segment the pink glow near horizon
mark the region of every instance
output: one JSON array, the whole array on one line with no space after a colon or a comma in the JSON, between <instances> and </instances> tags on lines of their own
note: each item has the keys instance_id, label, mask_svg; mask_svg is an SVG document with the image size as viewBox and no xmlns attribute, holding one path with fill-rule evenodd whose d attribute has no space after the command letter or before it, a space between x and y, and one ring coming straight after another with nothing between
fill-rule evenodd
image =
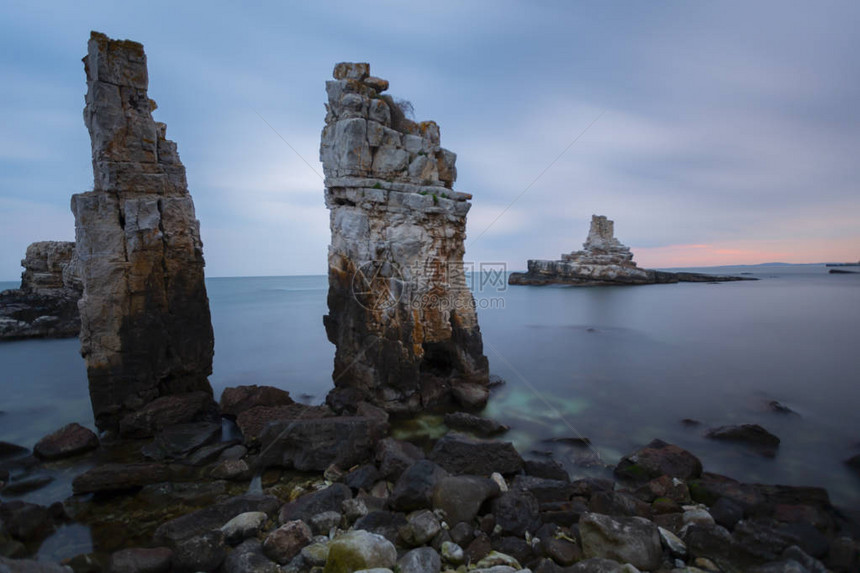
<instances>
[{"instance_id":1,"label":"pink glow near horizon","mask_svg":"<svg viewBox=\"0 0 860 573\"><path fill-rule=\"evenodd\" d=\"M630 247L634 254L634 259L640 267L651 268L689 267L756 264L772 262L802 263L843 262L856 262L860 257L860 236L847 240L797 240L763 241L736 241L707 244L682 244L657 247Z\"/></svg>"}]
</instances>

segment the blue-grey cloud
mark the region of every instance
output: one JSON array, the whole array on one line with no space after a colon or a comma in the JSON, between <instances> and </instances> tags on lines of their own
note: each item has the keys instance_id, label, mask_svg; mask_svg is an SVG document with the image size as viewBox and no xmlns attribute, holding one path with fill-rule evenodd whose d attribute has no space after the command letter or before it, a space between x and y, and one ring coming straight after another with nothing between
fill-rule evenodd
<instances>
[{"instance_id":1,"label":"blue-grey cloud","mask_svg":"<svg viewBox=\"0 0 860 573\"><path fill-rule=\"evenodd\" d=\"M435 2L431 5L388 2L283 5L273 2L248 7L225 3L172 3L155 1L143 6L114 3L20 3L5 6L0 30L0 279L15 279L26 244L35 240L73 237L68 197L92 186L88 138L81 117L85 87L81 59L91 29L144 42L149 59L151 96L160 104L155 116L168 124L168 136L177 141L201 222L209 275L324 273L328 231L320 178L257 116L262 115L318 172L318 140L323 121L324 83L337 60L370 60L373 72L392 81L392 94L412 100L419 119L433 118L441 125L443 145L459 153L459 189L475 194L467 257L476 260L500 260L521 268L529 257L550 257L576 248L583 239L592 212L614 217L620 238L635 248L664 250L674 245L779 243L787 253L802 239L822 247L809 255L827 258L828 248L860 251L860 199L856 153L860 144L860 60L854 39L860 5L841 2L601 3ZM509 205L601 111L601 119L509 209Z\"/></svg>"}]
</instances>

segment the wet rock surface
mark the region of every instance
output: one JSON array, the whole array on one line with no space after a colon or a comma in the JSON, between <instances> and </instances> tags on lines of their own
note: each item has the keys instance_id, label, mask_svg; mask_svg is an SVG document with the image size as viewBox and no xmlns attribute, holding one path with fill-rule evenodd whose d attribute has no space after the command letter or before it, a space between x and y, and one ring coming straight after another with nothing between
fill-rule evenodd
<instances>
[{"instance_id":1,"label":"wet rock surface","mask_svg":"<svg viewBox=\"0 0 860 573\"><path fill-rule=\"evenodd\" d=\"M48 460L55 460L75 456L98 448L99 444L98 438L94 432L76 423L71 423L41 439L34 447L34 454L40 458Z\"/></svg>"}]
</instances>

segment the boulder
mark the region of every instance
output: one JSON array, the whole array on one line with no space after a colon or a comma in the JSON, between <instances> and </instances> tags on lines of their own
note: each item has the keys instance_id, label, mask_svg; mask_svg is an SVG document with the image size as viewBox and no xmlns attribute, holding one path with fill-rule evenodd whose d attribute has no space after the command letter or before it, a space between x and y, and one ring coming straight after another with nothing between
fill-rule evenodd
<instances>
[{"instance_id":1,"label":"boulder","mask_svg":"<svg viewBox=\"0 0 860 573\"><path fill-rule=\"evenodd\" d=\"M233 497L174 519L160 525L156 530L153 536L155 543L168 546L172 546L182 540L213 530L218 530L233 518L243 513L260 511L272 517L282 503L275 496L252 494L247 494Z\"/></svg>"},{"instance_id":2,"label":"boulder","mask_svg":"<svg viewBox=\"0 0 860 573\"><path fill-rule=\"evenodd\" d=\"M490 437L504 433L509 430L509 427L494 420L464 412L447 413L444 417L444 424L453 430L471 433L481 437Z\"/></svg>"},{"instance_id":3,"label":"boulder","mask_svg":"<svg viewBox=\"0 0 860 573\"><path fill-rule=\"evenodd\" d=\"M160 461L179 459L184 459L191 453L203 447L220 441L222 434L222 426L220 422L205 421L180 424L166 427L160 431L153 442L143 447L141 451L148 458Z\"/></svg>"},{"instance_id":4,"label":"boulder","mask_svg":"<svg viewBox=\"0 0 860 573\"><path fill-rule=\"evenodd\" d=\"M665 475L685 480L698 478L702 473L702 463L694 455L679 447L659 440L654 440L645 447L621 459L615 468L615 474L622 478L643 482Z\"/></svg>"},{"instance_id":5,"label":"boulder","mask_svg":"<svg viewBox=\"0 0 860 573\"><path fill-rule=\"evenodd\" d=\"M362 530L354 530L338 536L330 542L324 573L350 573L364 569L381 568L393 569L397 562L397 553L393 544L382 536Z\"/></svg>"},{"instance_id":6,"label":"boulder","mask_svg":"<svg viewBox=\"0 0 860 573\"><path fill-rule=\"evenodd\" d=\"M492 479L476 476L451 476L440 479L433 490L432 505L434 509L439 509L443 511L449 524L453 526L460 522L471 523L476 517L481 506L486 500L499 494L499 487Z\"/></svg>"},{"instance_id":7,"label":"boulder","mask_svg":"<svg viewBox=\"0 0 860 573\"><path fill-rule=\"evenodd\" d=\"M574 488L569 481L565 481L541 478L523 475L515 476L515 478L511 484L510 489L514 490L531 492L540 503L553 502L562 502L570 500L574 492Z\"/></svg>"},{"instance_id":8,"label":"boulder","mask_svg":"<svg viewBox=\"0 0 860 573\"><path fill-rule=\"evenodd\" d=\"M5 460L7 459L21 457L29 454L30 450L24 447L4 441L0 441L0 460Z\"/></svg>"},{"instance_id":9,"label":"boulder","mask_svg":"<svg viewBox=\"0 0 860 573\"><path fill-rule=\"evenodd\" d=\"M268 515L264 512L256 511L242 513L231 519L221 527L226 542L231 545L235 545L250 537L255 536L263 527L268 519Z\"/></svg>"},{"instance_id":10,"label":"boulder","mask_svg":"<svg viewBox=\"0 0 860 573\"><path fill-rule=\"evenodd\" d=\"M247 462L242 459L237 460L227 459L219 462L214 465L208 475L213 479L220 480L241 481L251 479L251 469Z\"/></svg>"},{"instance_id":11,"label":"boulder","mask_svg":"<svg viewBox=\"0 0 860 573\"><path fill-rule=\"evenodd\" d=\"M407 515L407 524L399 530L399 538L409 547L415 547L427 544L441 531L441 526L439 520L433 512L428 510L420 510Z\"/></svg>"},{"instance_id":12,"label":"boulder","mask_svg":"<svg viewBox=\"0 0 860 573\"><path fill-rule=\"evenodd\" d=\"M314 535L328 535L332 529L340 525L343 518L341 513L334 511L327 511L315 515L310 520L309 524ZM345 503L352 500L345 500Z\"/></svg>"},{"instance_id":13,"label":"boulder","mask_svg":"<svg viewBox=\"0 0 860 573\"><path fill-rule=\"evenodd\" d=\"M396 543L399 537L400 532L408 523L403 513L380 510L370 512L356 521L353 527L357 530L365 530L383 536L391 542Z\"/></svg>"},{"instance_id":14,"label":"boulder","mask_svg":"<svg viewBox=\"0 0 860 573\"><path fill-rule=\"evenodd\" d=\"M278 528L268 534L263 544L263 552L270 559L282 565L286 564L300 553L301 549L310 543L313 537L311 530L303 521L295 520L284 523Z\"/></svg>"},{"instance_id":15,"label":"boulder","mask_svg":"<svg viewBox=\"0 0 860 573\"><path fill-rule=\"evenodd\" d=\"M382 440L377 445L375 454L375 458L379 465L379 470L381 475L389 480L396 481L405 470L415 462L426 457L423 450L408 442L388 437Z\"/></svg>"},{"instance_id":16,"label":"boulder","mask_svg":"<svg viewBox=\"0 0 860 573\"><path fill-rule=\"evenodd\" d=\"M55 524L50 509L40 505L22 501L0 502L0 523L5 531L14 539L24 542L40 540L54 532Z\"/></svg>"},{"instance_id":17,"label":"boulder","mask_svg":"<svg viewBox=\"0 0 860 573\"><path fill-rule=\"evenodd\" d=\"M468 474L488 476L495 472L502 474L511 474L520 470L523 465L523 461L519 454L510 442L503 442L471 438L462 434L450 433L437 441L429 457L439 465L452 474Z\"/></svg>"},{"instance_id":18,"label":"boulder","mask_svg":"<svg viewBox=\"0 0 860 573\"><path fill-rule=\"evenodd\" d=\"M108 567L109 573L166 573L170 571L173 551L164 547L154 548L131 548L118 551L112 554L109 560Z\"/></svg>"},{"instance_id":19,"label":"boulder","mask_svg":"<svg viewBox=\"0 0 860 573\"><path fill-rule=\"evenodd\" d=\"M706 433L706 437L716 440L735 442L741 443L750 447L767 457L774 457L781 440L758 424L743 424L737 425L723 426L711 429Z\"/></svg>"},{"instance_id":20,"label":"boulder","mask_svg":"<svg viewBox=\"0 0 860 573\"><path fill-rule=\"evenodd\" d=\"M348 468L366 461L372 459L376 442L383 437L386 428L377 418L363 417L338 416L314 419L295 418L270 422L265 428L260 436L261 451L258 461L261 467L278 466L293 468L303 471L323 471L332 465Z\"/></svg>"},{"instance_id":21,"label":"boulder","mask_svg":"<svg viewBox=\"0 0 860 573\"><path fill-rule=\"evenodd\" d=\"M172 559L173 569L177 571L190 573L202 571L213 571L223 562L227 554L227 550L223 533L219 530L213 530L181 540L173 546L173 555Z\"/></svg>"},{"instance_id":22,"label":"boulder","mask_svg":"<svg viewBox=\"0 0 860 573\"><path fill-rule=\"evenodd\" d=\"M618 518L593 513L589 513L582 516L579 523L583 552L586 558L601 558L610 559L623 563L629 563L641 570L657 570L662 562L662 548L660 535L657 526L646 519L638 517Z\"/></svg>"},{"instance_id":23,"label":"boulder","mask_svg":"<svg viewBox=\"0 0 860 573\"><path fill-rule=\"evenodd\" d=\"M441 570L441 559L439 554L431 547L422 547L406 552L397 562L397 566L399 573L439 573Z\"/></svg>"},{"instance_id":24,"label":"boulder","mask_svg":"<svg viewBox=\"0 0 860 573\"><path fill-rule=\"evenodd\" d=\"M234 419L243 412L257 406L282 406L289 405L294 403L287 391L270 386L244 385L245 386L229 387L224 389L220 401L220 408L223 416Z\"/></svg>"},{"instance_id":25,"label":"boulder","mask_svg":"<svg viewBox=\"0 0 860 573\"><path fill-rule=\"evenodd\" d=\"M381 474L374 464L367 463L351 471L345 476L344 481L353 491L363 490L367 491L371 489L376 482L381 478Z\"/></svg>"},{"instance_id":26,"label":"boulder","mask_svg":"<svg viewBox=\"0 0 860 573\"><path fill-rule=\"evenodd\" d=\"M570 477L568 473L560 463L554 460L525 460L523 468L526 475L547 479L565 481L570 481Z\"/></svg>"},{"instance_id":27,"label":"boulder","mask_svg":"<svg viewBox=\"0 0 860 573\"><path fill-rule=\"evenodd\" d=\"M340 512L344 501L352 498L352 493L349 487L343 484L332 484L324 489L304 495L282 506L279 512L279 523L284 524L298 519L308 523L314 515L329 511Z\"/></svg>"},{"instance_id":28,"label":"boulder","mask_svg":"<svg viewBox=\"0 0 860 573\"><path fill-rule=\"evenodd\" d=\"M533 494L527 491L507 491L493 499L491 503L491 509L496 521L497 526L501 529L501 533L516 536L522 536L527 533L534 533L540 525L539 503Z\"/></svg>"},{"instance_id":29,"label":"boulder","mask_svg":"<svg viewBox=\"0 0 860 573\"><path fill-rule=\"evenodd\" d=\"M138 488L150 484L167 481L171 478L168 466L158 463L139 463L129 464L109 463L97 466L74 478L72 485L74 494L81 494L124 490Z\"/></svg>"},{"instance_id":30,"label":"boulder","mask_svg":"<svg viewBox=\"0 0 860 573\"><path fill-rule=\"evenodd\" d=\"M76 423L71 423L44 437L34 446L34 453L37 457L48 460L55 460L75 456L98 448L99 444L98 438L94 432Z\"/></svg>"},{"instance_id":31,"label":"boulder","mask_svg":"<svg viewBox=\"0 0 860 573\"><path fill-rule=\"evenodd\" d=\"M395 510L405 512L430 507L434 488L439 480L447 476L447 472L430 460L419 460L410 466L398 479L390 496L390 505Z\"/></svg>"},{"instance_id":32,"label":"boulder","mask_svg":"<svg viewBox=\"0 0 860 573\"><path fill-rule=\"evenodd\" d=\"M247 539L238 546L228 555L223 564L222 568L224 573L280 573L281 569L278 564L272 561L264 555L261 543L256 539Z\"/></svg>"},{"instance_id":33,"label":"boulder","mask_svg":"<svg viewBox=\"0 0 860 573\"><path fill-rule=\"evenodd\" d=\"M190 422L205 422L220 423L220 415L210 393L201 391L164 396L151 402L137 411L127 414L120 421L119 426L120 436L128 438L145 438L153 436L167 427Z\"/></svg>"},{"instance_id":34,"label":"boulder","mask_svg":"<svg viewBox=\"0 0 860 573\"><path fill-rule=\"evenodd\" d=\"M333 416L335 414L326 406L308 406L301 404L291 404L279 406L255 406L240 413L236 419L236 423L243 436L245 443L248 447L259 445L259 439L266 427L270 424L276 422L290 421L300 419L307 420Z\"/></svg>"}]
</instances>

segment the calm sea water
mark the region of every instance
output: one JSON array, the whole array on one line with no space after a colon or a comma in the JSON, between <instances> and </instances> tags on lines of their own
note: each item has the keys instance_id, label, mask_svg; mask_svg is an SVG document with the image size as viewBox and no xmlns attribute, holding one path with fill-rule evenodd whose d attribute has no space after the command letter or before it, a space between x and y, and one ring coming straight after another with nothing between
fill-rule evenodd
<instances>
[{"instance_id":1,"label":"calm sea water","mask_svg":"<svg viewBox=\"0 0 860 573\"><path fill-rule=\"evenodd\" d=\"M704 269L722 273L751 273L759 282L586 288L502 286L493 281L475 283L481 327L492 372L508 380L494 395L486 413L513 427L507 438L534 455L562 449L546 439L587 436L603 461L609 463L656 437L676 443L700 456L707 470L727 474L742 480L827 487L838 505L860 509L860 481L841 463L860 449L860 275L829 275L822 265ZM266 384L288 389L299 401L321 403L330 387L334 347L326 340L321 318L326 312L326 278L311 277L216 278L207 280L216 339L214 371L211 380L217 396L227 385ZM44 434L74 420L93 427L84 369L76 340L55 340L0 343L0 439L31 446ZM736 445L713 442L702 437L707 426L757 422L783 439L776 458L765 459ZM774 399L796 411L797 415L778 414L764 407ZM61 498L69 485L62 479L48 492ZM691 428L679 422L686 417L703 423Z\"/></svg>"}]
</instances>

